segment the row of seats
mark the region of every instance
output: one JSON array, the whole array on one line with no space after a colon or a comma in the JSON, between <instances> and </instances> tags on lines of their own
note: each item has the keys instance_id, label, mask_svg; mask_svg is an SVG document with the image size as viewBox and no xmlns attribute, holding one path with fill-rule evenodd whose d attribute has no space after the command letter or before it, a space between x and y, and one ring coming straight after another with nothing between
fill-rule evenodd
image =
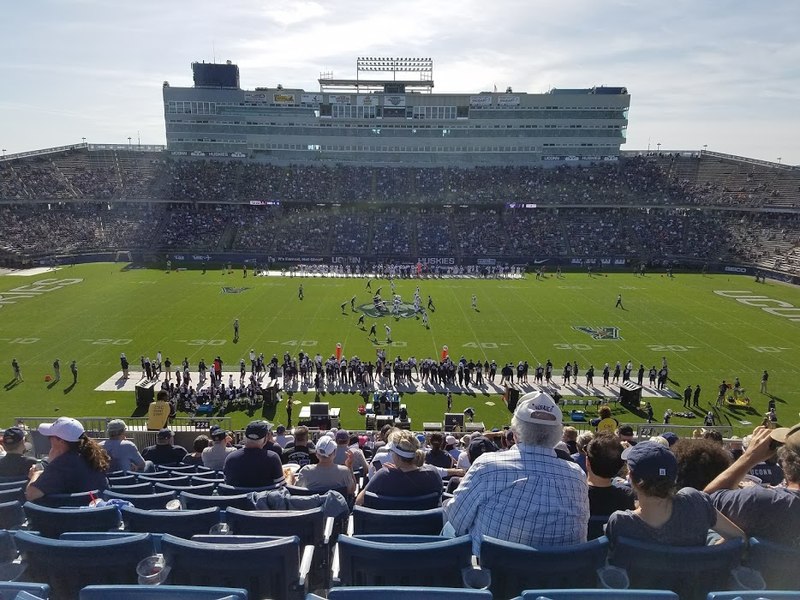
<instances>
[{"instance_id":1,"label":"row of seats","mask_svg":"<svg viewBox=\"0 0 800 600\"><path fill-rule=\"evenodd\" d=\"M136 564L158 552L163 555L168 571L164 579L166 584L244 587L251 598L301 599L310 585L309 574L314 562L314 547L302 544L299 537L198 535L189 540L174 536L143 533L67 533L59 539L46 538L30 531L0 532L0 541L7 549L5 559L19 551L22 555L20 580L49 584L55 599L75 598L81 588L89 585L136 583ZM470 537L448 538L403 535L399 536L341 536L338 543L330 598L346 598L349 587L376 586L383 590L394 590L398 585L432 588L461 588L467 575L475 571L489 575L487 598L510 599L531 590L593 589L599 586L598 575L606 569L607 539L597 540L578 547L538 550L487 538L482 541L480 569L473 569ZM641 590L673 590L643 597L704 600L714 589L737 587L729 582L731 570L736 567L743 547L740 541L726 543L718 547L688 548L663 548L624 539L611 557L611 564L625 567L631 588ZM773 591L760 593L762 598L772 596ZM625 597L620 590L613 590L617 597ZM538 596L551 597L539 590Z\"/></svg>"},{"instance_id":2,"label":"row of seats","mask_svg":"<svg viewBox=\"0 0 800 600\"><path fill-rule=\"evenodd\" d=\"M80 590L78 600L106 600L110 598L117 600L248 600L247 590L239 588L164 585L156 587L121 585L91 585ZM424 597L430 600L492 600L492 593L481 590L410 587L378 588L374 587L335 588L327 594L327 600L414 600ZM571 589L567 590L526 590L516 600L680 600L673 592L653 590L594 590ZM0 582L0 599L33 600L48 600L50 596L50 587L44 584L6 583ZM800 600L800 592L791 591L765 592L710 592L706 600ZM324 600L320 595L307 594L305 600Z\"/></svg>"}]
</instances>

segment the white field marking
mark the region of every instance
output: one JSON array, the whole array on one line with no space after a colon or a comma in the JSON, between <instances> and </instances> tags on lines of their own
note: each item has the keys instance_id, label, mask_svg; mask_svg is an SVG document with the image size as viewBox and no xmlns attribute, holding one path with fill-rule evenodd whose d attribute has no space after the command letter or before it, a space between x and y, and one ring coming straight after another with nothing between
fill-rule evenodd
<instances>
[{"instance_id":1,"label":"white field marking","mask_svg":"<svg viewBox=\"0 0 800 600\"><path fill-rule=\"evenodd\" d=\"M57 271L59 267L36 267L36 268L13 270L15 269L0 269L0 275L8 275L29 277L36 276Z\"/></svg>"}]
</instances>

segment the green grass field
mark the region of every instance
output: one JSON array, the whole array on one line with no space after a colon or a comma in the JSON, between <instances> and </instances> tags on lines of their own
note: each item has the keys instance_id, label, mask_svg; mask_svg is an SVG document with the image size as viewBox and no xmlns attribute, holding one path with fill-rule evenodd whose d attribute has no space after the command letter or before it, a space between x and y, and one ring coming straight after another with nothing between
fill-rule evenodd
<instances>
[{"instance_id":1,"label":"green grass field","mask_svg":"<svg viewBox=\"0 0 800 600\"><path fill-rule=\"evenodd\" d=\"M769 398L758 391L762 370L770 372L769 392L776 398L779 419L784 426L798 422L800 361L798 312L785 307L800 306L800 290L779 283L755 284L750 277L719 275L634 276L630 274L588 277L585 273L568 273L562 278L511 280L398 280L397 291L409 303L418 284L424 301L431 294L436 306L429 331L416 318L366 319L366 325L377 322L379 341L384 339L384 322L391 325L393 342L387 356L437 357L445 344L453 356L499 362L527 360L533 365L552 358L558 383L564 362L577 360L582 374L592 362L598 383L604 361L661 366L661 356L668 357L672 390L680 392L688 384L701 384L704 411L714 401L720 380L739 377L752 401L752 409L720 409L719 418L742 435L760 422ZM220 355L230 369L253 348L267 356L302 350L327 357L340 342L346 355L374 361L376 346L356 324L358 313L350 312L349 299L356 294L358 305L371 303L364 280L278 277L244 279L241 273L124 269L118 264L95 264L65 268L37 276L0 276L0 373L6 389L0 390L0 426L9 425L15 416L131 416L135 407L133 393L93 391L119 369L119 353L125 351L136 371L140 354L154 356L159 349L176 364L187 356L195 373L198 360ZM454 410L475 406L477 420L499 427L510 420L500 395L456 395ZM440 418L446 405L442 396L418 393L405 398L415 426ZM327 394L325 400L342 408L343 427L364 428L356 407L364 401L358 394ZM619 339L595 339L575 327L618 327ZM657 421L668 407L681 411L681 400L652 399ZM45 381L57 356L62 364L62 380L53 386ZM24 382L13 385L11 361L14 357L20 362ZM68 366L73 358L79 363L79 382L73 388ZM619 407L616 417L633 423L642 419ZM239 344L233 344L232 322L237 317L241 324ZM740 302L745 292L767 297L771 300ZM236 426L251 419L246 413L230 413ZM698 419L673 418L674 425L700 425ZM373 281L373 290L382 285L385 299L389 294L389 282ZM774 315L753 304L786 308ZM615 308L616 294L622 294L625 310ZM249 288L238 293L223 293L222 287ZM313 394L298 394L294 397L306 404ZM478 296L478 311L471 309L471 294ZM304 285L305 300L298 300L298 284ZM80 280L60 287L51 281ZM286 420L279 406L276 421ZM724 297L714 291L738 291Z\"/></svg>"}]
</instances>

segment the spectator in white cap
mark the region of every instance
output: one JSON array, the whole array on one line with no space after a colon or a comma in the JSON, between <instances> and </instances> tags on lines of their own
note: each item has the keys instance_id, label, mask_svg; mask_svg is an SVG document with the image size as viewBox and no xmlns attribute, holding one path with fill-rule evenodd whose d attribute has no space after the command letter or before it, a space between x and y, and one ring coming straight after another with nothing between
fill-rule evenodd
<instances>
[{"instance_id":1,"label":"spectator in white cap","mask_svg":"<svg viewBox=\"0 0 800 600\"><path fill-rule=\"evenodd\" d=\"M61 417L54 422L41 424L38 429L40 433L49 438L51 447L46 468L42 471L36 470L36 466L31 467L29 474L29 482L25 492L26 499L32 501L51 494L74 493L95 490L104 490L107 486L106 472L110 463L108 455L96 441L86 436L83 425L75 419L67 417Z\"/></svg>"},{"instance_id":2,"label":"spectator in white cap","mask_svg":"<svg viewBox=\"0 0 800 600\"><path fill-rule=\"evenodd\" d=\"M336 441L330 437L325 436L319 439L316 448L317 464L308 465L299 470L296 475L295 485L316 492L323 493L331 489L346 490L345 496L351 497L355 494L356 484L351 465L352 454L348 449L346 460L343 465L335 464L334 459L336 455L338 446Z\"/></svg>"},{"instance_id":3,"label":"spectator in white cap","mask_svg":"<svg viewBox=\"0 0 800 600\"><path fill-rule=\"evenodd\" d=\"M532 546L564 546L586 542L589 516L588 489L584 473L577 464L557 458L554 448L562 438L562 411L548 394L534 392L521 397L510 426L517 444L505 452L484 453L476 459L455 491L453 500L445 509L447 521L446 529L456 535L470 534L473 540L473 553L479 556L481 536L486 535L507 541Z\"/></svg>"}]
</instances>

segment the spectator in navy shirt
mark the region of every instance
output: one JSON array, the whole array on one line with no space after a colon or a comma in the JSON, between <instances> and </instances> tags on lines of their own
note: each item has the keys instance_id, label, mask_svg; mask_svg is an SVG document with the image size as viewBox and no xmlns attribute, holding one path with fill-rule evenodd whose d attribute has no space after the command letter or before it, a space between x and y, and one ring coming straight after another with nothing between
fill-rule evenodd
<instances>
[{"instance_id":1,"label":"spectator in navy shirt","mask_svg":"<svg viewBox=\"0 0 800 600\"><path fill-rule=\"evenodd\" d=\"M47 423L39 425L39 432L50 438L51 447L48 457L47 467L42 471L33 466L28 474L30 480L25 492L26 499L32 501L50 494L74 493L95 490L103 490L108 486L105 474L110 462L108 455L97 442L86 435L82 424L74 418L61 417L53 423Z\"/></svg>"},{"instance_id":2,"label":"spectator in navy shirt","mask_svg":"<svg viewBox=\"0 0 800 600\"><path fill-rule=\"evenodd\" d=\"M223 470L226 483L233 486L254 488L276 486L282 486L285 482L281 459L278 454L270 450L265 449L269 428L269 424L265 421L253 421L246 427L244 439L244 447L233 452L226 458Z\"/></svg>"},{"instance_id":3,"label":"spectator in navy shirt","mask_svg":"<svg viewBox=\"0 0 800 600\"><path fill-rule=\"evenodd\" d=\"M156 441L156 445L150 446L144 449L142 456L145 460L157 465L179 465L187 454L187 450L181 446L177 446L173 444L174 438L173 432L168 428L164 428L158 431Z\"/></svg>"}]
</instances>

